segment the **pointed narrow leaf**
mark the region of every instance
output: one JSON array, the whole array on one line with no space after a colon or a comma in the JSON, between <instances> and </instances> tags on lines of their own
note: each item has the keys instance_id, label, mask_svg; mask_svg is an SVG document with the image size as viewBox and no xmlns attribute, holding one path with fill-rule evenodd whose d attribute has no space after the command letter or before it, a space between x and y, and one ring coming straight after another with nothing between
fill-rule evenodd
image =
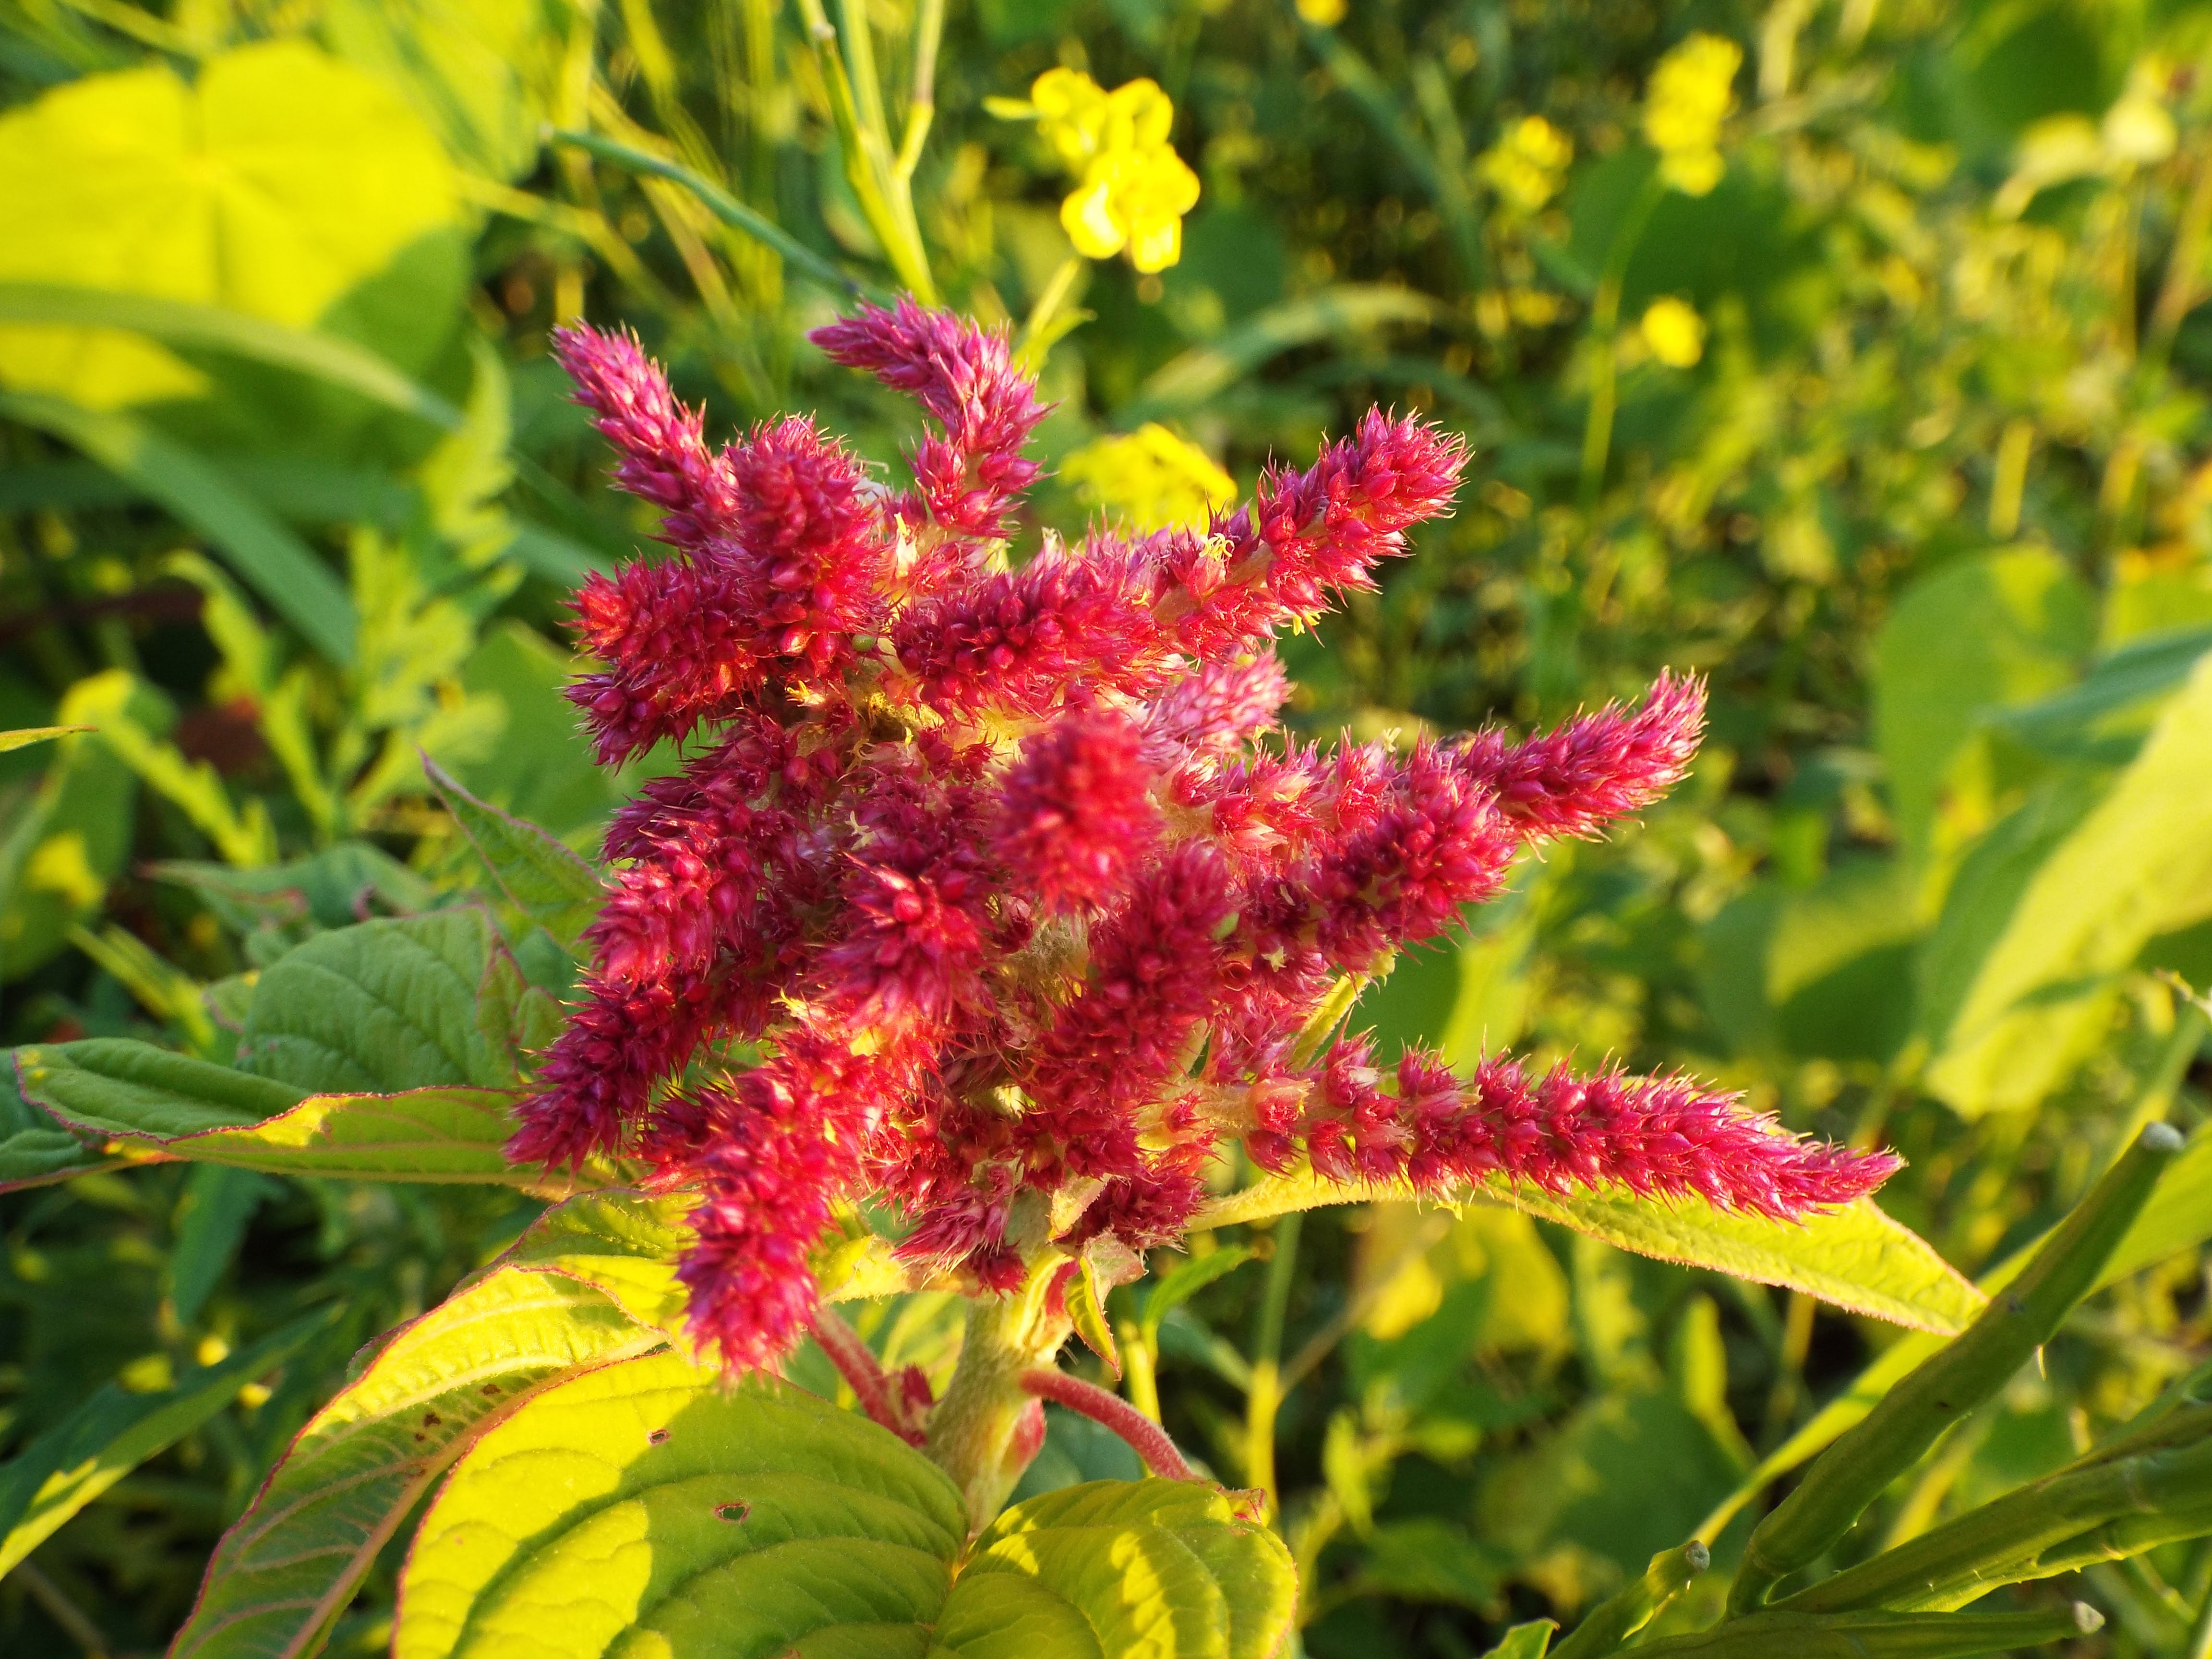
<instances>
[{"instance_id":1,"label":"pointed narrow leaf","mask_svg":"<svg viewBox=\"0 0 2212 1659\"><path fill-rule=\"evenodd\" d=\"M585 861L538 826L501 811L475 797L427 758L423 768L473 847L513 901L573 954L607 896L605 885Z\"/></svg>"},{"instance_id":2,"label":"pointed narrow leaf","mask_svg":"<svg viewBox=\"0 0 2212 1659\"><path fill-rule=\"evenodd\" d=\"M85 726L54 726L43 727L0 731L0 753L6 753L40 743L56 739L66 735L92 732L94 728Z\"/></svg>"},{"instance_id":3,"label":"pointed narrow leaf","mask_svg":"<svg viewBox=\"0 0 2212 1659\"><path fill-rule=\"evenodd\" d=\"M0 282L0 323L37 323L131 331L174 344L217 350L308 374L451 431L462 423L463 415L448 401L418 385L374 352L349 340L293 328L234 310L149 295L71 285Z\"/></svg>"},{"instance_id":4,"label":"pointed narrow leaf","mask_svg":"<svg viewBox=\"0 0 2212 1659\"><path fill-rule=\"evenodd\" d=\"M551 1389L481 1438L462 1461L427 1516L405 1567L393 1659L528 1652L536 1659L596 1658L616 1646L679 1658L711 1654L921 1654L922 1627L936 1619L967 1524L959 1492L940 1470L885 1430L772 1378L751 1376L732 1385L671 1352L614 1364Z\"/></svg>"},{"instance_id":5,"label":"pointed narrow leaf","mask_svg":"<svg viewBox=\"0 0 2212 1659\"><path fill-rule=\"evenodd\" d=\"M193 1612L171 1648L171 1659L291 1659L311 1651L332 1617L343 1609L381 1547L424 1492L477 1437L550 1385L659 1342L595 1290L559 1275L502 1268L487 1275L389 1337L355 1379L306 1426L213 1556Z\"/></svg>"},{"instance_id":6,"label":"pointed narrow leaf","mask_svg":"<svg viewBox=\"0 0 2212 1659\"><path fill-rule=\"evenodd\" d=\"M298 1321L156 1393L134 1395L111 1382L0 1469L0 1575L3 1575L74 1515L143 1462L163 1451L232 1402L241 1389L292 1358L329 1322L320 1311Z\"/></svg>"},{"instance_id":7,"label":"pointed narrow leaf","mask_svg":"<svg viewBox=\"0 0 2212 1659\"><path fill-rule=\"evenodd\" d=\"M1620 1189L1595 1189L1559 1197L1495 1176L1471 1195L1505 1204L1642 1255L1798 1290L1846 1310L1921 1330L1952 1334L1972 1321L1986 1299L1927 1243L1866 1199L1792 1223L1720 1211L1701 1200L1644 1200ZM1195 1229L1335 1204L1416 1197L1405 1187L1363 1183L1339 1184L1304 1174L1271 1178L1210 1204L1193 1220Z\"/></svg>"}]
</instances>

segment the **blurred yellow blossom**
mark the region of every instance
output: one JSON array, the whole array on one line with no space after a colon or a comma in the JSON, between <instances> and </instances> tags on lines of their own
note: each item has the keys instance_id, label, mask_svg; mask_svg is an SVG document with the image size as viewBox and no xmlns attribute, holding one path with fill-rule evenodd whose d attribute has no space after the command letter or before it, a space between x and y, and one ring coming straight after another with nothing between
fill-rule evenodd
<instances>
[{"instance_id":1,"label":"blurred yellow blossom","mask_svg":"<svg viewBox=\"0 0 2212 1659\"><path fill-rule=\"evenodd\" d=\"M1509 127L1496 146L1484 154L1480 161L1480 173L1507 204L1524 213L1534 213L1544 206L1557 192L1573 154L1572 140L1540 116L1529 115Z\"/></svg>"},{"instance_id":2,"label":"blurred yellow blossom","mask_svg":"<svg viewBox=\"0 0 2212 1659\"><path fill-rule=\"evenodd\" d=\"M24 866L24 884L32 890L55 892L72 908L82 910L98 904L106 890L106 884L92 866L84 835L72 829L50 836L35 848Z\"/></svg>"},{"instance_id":3,"label":"blurred yellow blossom","mask_svg":"<svg viewBox=\"0 0 2212 1659\"><path fill-rule=\"evenodd\" d=\"M1644 137L1661 155L1660 176L1669 186L1692 196L1706 195L1719 181L1726 169L1717 145L1722 125L1736 106L1732 84L1742 62L1742 50L1733 40L1700 32L1692 34L1667 53L1655 68L1648 88L1644 119Z\"/></svg>"},{"instance_id":4,"label":"blurred yellow blossom","mask_svg":"<svg viewBox=\"0 0 2212 1659\"><path fill-rule=\"evenodd\" d=\"M1706 331L1705 322L1688 303L1670 295L1654 301L1644 313L1639 327L1643 340L1655 359L1670 367L1684 369L1693 366L1701 359Z\"/></svg>"},{"instance_id":5,"label":"blurred yellow blossom","mask_svg":"<svg viewBox=\"0 0 2212 1659\"><path fill-rule=\"evenodd\" d=\"M1296 0L1296 9L1300 18L1306 22L1321 27L1334 27L1343 20L1348 11L1348 0Z\"/></svg>"},{"instance_id":6,"label":"blurred yellow blossom","mask_svg":"<svg viewBox=\"0 0 2212 1659\"><path fill-rule=\"evenodd\" d=\"M1036 77L1027 105L993 100L994 111L1007 117L1032 118L1064 167L1080 182L1062 204L1061 221L1079 252L1090 258L1105 258L1127 249L1139 270L1153 273L1176 263L1181 252L1181 218L1197 204L1200 182L1168 143L1174 116L1173 103L1154 81L1141 78L1108 92L1085 73L1058 67Z\"/></svg>"},{"instance_id":7,"label":"blurred yellow blossom","mask_svg":"<svg viewBox=\"0 0 2212 1659\"><path fill-rule=\"evenodd\" d=\"M1061 475L1077 484L1084 497L1142 532L1179 526L1202 530L1212 509L1234 501L1237 490L1231 477L1202 450L1159 424L1148 422L1129 434L1102 436L1076 451L1061 464Z\"/></svg>"}]
</instances>

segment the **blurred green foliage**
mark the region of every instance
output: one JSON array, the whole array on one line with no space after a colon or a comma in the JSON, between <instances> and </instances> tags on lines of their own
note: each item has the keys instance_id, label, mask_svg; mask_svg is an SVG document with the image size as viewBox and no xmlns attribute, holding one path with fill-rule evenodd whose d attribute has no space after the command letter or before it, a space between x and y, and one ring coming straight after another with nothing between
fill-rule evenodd
<instances>
[{"instance_id":1,"label":"blurred green foliage","mask_svg":"<svg viewBox=\"0 0 2212 1659\"><path fill-rule=\"evenodd\" d=\"M1796 1127L1904 1152L1883 1205L1978 1275L2055 1221L2143 1121L2206 1117L2197 986L2212 977L2212 11L2179 0L981 0L952 6L933 76L917 78L915 5L846 5L915 150L910 226L896 212L903 156L850 168L817 6L759 0L0 0L0 727L95 727L0 753L0 1042L132 1034L228 1059L258 973L320 931L492 894L421 772L425 750L471 791L586 850L625 783L596 772L561 700L565 590L647 538L544 350L550 325L576 314L635 326L717 429L809 406L896 467L892 407L802 343L842 297L824 270L883 289L918 280L1048 351L1046 459L1160 422L1247 484L1378 402L1419 407L1468 433L1479 458L1456 517L1292 653L1302 728L1363 734L1547 721L1685 667L1711 678L1713 730L1694 777L1630 834L1554 853L1449 946L1404 964L1354 1018L1468 1060L1496 1046L1698 1071ZM1109 1310L1176 1437L1232 1483L1275 1474L1315 1656L1482 1654L1516 1624L1574 1618L1704 1524L1724 1567L1817 1408L1897 1340L1894 1330L1478 1206L1455 1218L1384 1205L1204 1236ZM18 1453L96 1393L191 1399L198 1370L283 1333L283 1366L154 1449L0 1583L0 1645L11 1654L156 1651L185 1616L213 1542L362 1344L427 1306L514 1238L538 1206L504 1189L362 1186L126 1161L58 1130L3 1082L0 1447ZM1836 1559L1845 1564L2063 1465L2205 1355L2204 1224L2189 1218L1899 1485ZM1202 193L1166 270L1069 261L1063 164L1033 128L990 113L1054 66L1160 83ZM2112 1617L2080 1654L2202 1653L2212 1551L2182 1543L2067 1583ZM1705 156L1652 103L1654 70L1693 33L1740 46ZM678 183L545 143L546 128L593 133L690 170L800 245L786 258ZM859 1320L888 1358L944 1369L957 1309L915 1297ZM1133 1469L1123 1445L1058 1413L1028 1489ZM334 1630L333 1652L370 1651L388 1629L392 1559ZM1039 492L1042 524L1114 510L1093 465ZM1683 1630L1716 1611L1717 1572L1662 1619Z\"/></svg>"}]
</instances>

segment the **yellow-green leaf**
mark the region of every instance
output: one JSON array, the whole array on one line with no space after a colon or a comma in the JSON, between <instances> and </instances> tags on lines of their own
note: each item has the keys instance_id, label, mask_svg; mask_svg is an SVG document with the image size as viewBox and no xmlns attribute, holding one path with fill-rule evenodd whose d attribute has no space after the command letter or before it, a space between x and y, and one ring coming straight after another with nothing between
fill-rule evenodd
<instances>
[{"instance_id":1,"label":"yellow-green leaf","mask_svg":"<svg viewBox=\"0 0 2212 1659\"><path fill-rule=\"evenodd\" d=\"M1640 1254L1798 1290L1838 1307L1915 1328L1949 1334L1961 1329L1978 1314L1984 1298L1926 1243L1866 1200L1790 1223L1720 1211L1700 1199L1647 1200L1613 1188L1557 1196L1496 1176L1468 1195L1506 1204ZM1415 1197L1401 1186L1336 1183L1304 1174L1269 1179L1208 1205L1193 1221L1193 1227L1216 1226L1334 1204Z\"/></svg>"},{"instance_id":2,"label":"yellow-green leaf","mask_svg":"<svg viewBox=\"0 0 2212 1659\"><path fill-rule=\"evenodd\" d=\"M503 1268L488 1274L388 1338L356 1378L309 1422L212 1557L196 1608L171 1649L172 1659L291 1659L311 1651L331 1618L344 1607L383 1545L433 1484L477 1438L538 1393L589 1366L641 1351L659 1341L599 1292L563 1275Z\"/></svg>"},{"instance_id":3,"label":"yellow-green leaf","mask_svg":"<svg viewBox=\"0 0 2212 1659\"><path fill-rule=\"evenodd\" d=\"M209 58L189 84L163 63L70 81L0 118L1 277L114 289L218 306L293 326L306 326L418 239L457 217L453 172L432 132L386 83L293 39L252 44ZM0 374L16 388L60 391L96 410L199 392L199 374L145 337L117 330L21 326L0 330Z\"/></svg>"}]
</instances>

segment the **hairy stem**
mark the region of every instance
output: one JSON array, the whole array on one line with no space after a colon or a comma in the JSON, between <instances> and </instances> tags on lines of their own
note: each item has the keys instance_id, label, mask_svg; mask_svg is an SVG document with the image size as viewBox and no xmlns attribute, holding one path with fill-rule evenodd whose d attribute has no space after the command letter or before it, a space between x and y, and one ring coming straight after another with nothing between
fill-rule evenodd
<instances>
[{"instance_id":1,"label":"hairy stem","mask_svg":"<svg viewBox=\"0 0 2212 1659\"><path fill-rule=\"evenodd\" d=\"M926 1444L927 1454L958 1483L969 1503L971 1527L978 1532L995 1516L1036 1448L1024 1449L1019 1433L1024 1412L1035 1410L1035 1398L1023 1387L1024 1375L1048 1361L1071 1333L1067 1317L1049 1313L1045 1291L1054 1273L1049 1264L1016 1292L970 1304L958 1361L943 1398L931 1414Z\"/></svg>"},{"instance_id":2,"label":"hairy stem","mask_svg":"<svg viewBox=\"0 0 2212 1659\"><path fill-rule=\"evenodd\" d=\"M914 1425L899 1391L857 1331L827 1304L817 1307L811 1328L816 1340L851 1388L867 1417L913 1443L921 1444L924 1437Z\"/></svg>"},{"instance_id":3,"label":"hairy stem","mask_svg":"<svg viewBox=\"0 0 2212 1659\"><path fill-rule=\"evenodd\" d=\"M1107 1427L1136 1450L1152 1474L1170 1480L1199 1479L1162 1427L1116 1395L1055 1369L1031 1370L1021 1378L1020 1387L1029 1394L1076 1412Z\"/></svg>"}]
</instances>

